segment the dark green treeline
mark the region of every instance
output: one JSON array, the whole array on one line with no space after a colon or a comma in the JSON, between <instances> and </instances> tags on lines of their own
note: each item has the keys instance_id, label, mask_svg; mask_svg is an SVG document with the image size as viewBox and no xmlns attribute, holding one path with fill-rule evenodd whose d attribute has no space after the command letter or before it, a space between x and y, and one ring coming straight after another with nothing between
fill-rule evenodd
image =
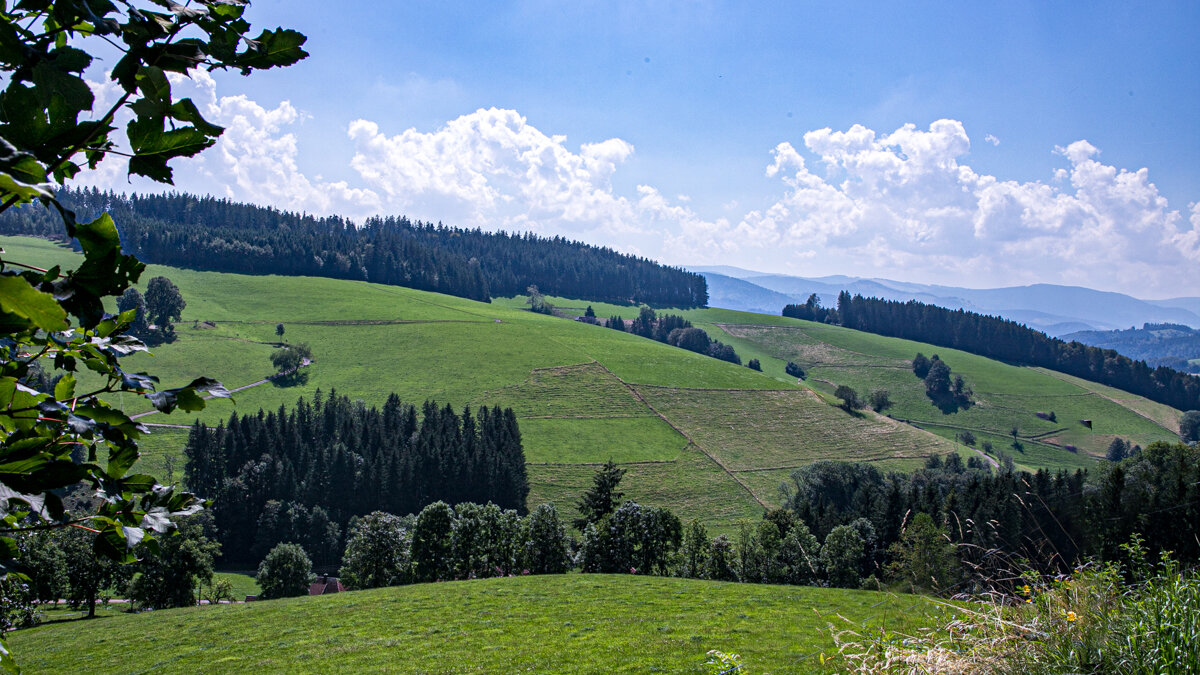
<instances>
[{"instance_id":1,"label":"dark green treeline","mask_svg":"<svg viewBox=\"0 0 1200 675\"><path fill-rule=\"evenodd\" d=\"M797 470L792 477L787 505L821 539L840 526L864 519L872 524L879 545L876 566L886 566L885 550L901 538L905 526L918 513L928 514L942 528L964 562L980 572L1011 565L1014 560L1022 560L1035 569L1052 573L1068 572L1084 560L1123 561L1122 546L1138 535L1154 558L1167 551L1186 564L1200 563L1200 447L1157 442L1122 462L1104 462L1089 473L1040 470L1033 474L1002 467L994 472L975 457L964 464L958 454L932 458L925 468L911 474L883 473L872 465L822 461Z\"/></svg>"},{"instance_id":2,"label":"dark green treeline","mask_svg":"<svg viewBox=\"0 0 1200 675\"><path fill-rule=\"evenodd\" d=\"M857 330L906 339L957 349L1003 361L1048 368L1121 389L1182 410L1200 409L1200 378L1163 366L1152 368L1143 361L1133 360L1114 351L1054 338L1013 321L962 310L952 310L915 301L902 302L863 297L843 291L839 296L836 312L815 308L812 300L804 305L787 305L782 315L809 320L820 320L813 312L821 312L824 320Z\"/></svg>"},{"instance_id":3,"label":"dark green treeline","mask_svg":"<svg viewBox=\"0 0 1200 675\"><path fill-rule=\"evenodd\" d=\"M317 564L335 564L341 550L341 535L351 517L377 511L414 514L433 501L492 503L524 513L528 484L519 429L512 409L480 407L474 415L468 407L459 415L452 408L427 401L420 410L391 394L381 410L333 393L324 398L318 390L311 402L301 398L292 412L283 410L242 417L233 414L227 423L211 428L197 421L190 433L186 448L185 478L190 489L214 501L213 511L227 564L256 564L277 542L301 542Z\"/></svg>"},{"instance_id":4,"label":"dark green treeline","mask_svg":"<svg viewBox=\"0 0 1200 675\"><path fill-rule=\"evenodd\" d=\"M250 274L302 275L366 281L438 292L482 301L525 293L527 286L537 285L543 293L587 300L683 307L706 306L708 295L703 276L641 258L562 238L453 228L396 217L368 219L361 227L341 217L319 218L221 199L180 194L125 196L93 189L65 190L57 196L82 218L91 218L106 210L117 224L124 249L145 262L200 270ZM62 228L43 208L15 208L0 215L0 233L64 239Z\"/></svg>"}]
</instances>

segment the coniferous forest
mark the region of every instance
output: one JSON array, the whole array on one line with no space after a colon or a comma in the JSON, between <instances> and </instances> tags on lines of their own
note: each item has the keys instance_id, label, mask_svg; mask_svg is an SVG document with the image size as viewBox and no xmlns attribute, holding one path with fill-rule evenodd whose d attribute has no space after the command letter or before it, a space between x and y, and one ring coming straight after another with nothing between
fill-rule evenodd
<instances>
[{"instance_id":1,"label":"coniferous forest","mask_svg":"<svg viewBox=\"0 0 1200 675\"><path fill-rule=\"evenodd\" d=\"M587 300L690 308L706 306L708 297L704 276L615 251L557 237L453 228L396 217L371 218L360 226L339 216L320 218L216 198L177 193L127 196L93 189L62 189L57 197L83 220L108 212L116 222L124 248L143 262L201 270L247 274L301 275L366 281L449 294L482 301L524 293L529 285L537 285L543 293ZM0 234L30 235L66 241L62 225L46 210L32 207L11 209L0 215Z\"/></svg>"},{"instance_id":2,"label":"coniferous forest","mask_svg":"<svg viewBox=\"0 0 1200 675\"><path fill-rule=\"evenodd\" d=\"M452 408L427 401L420 410L392 395L380 410L332 392L326 398L318 391L311 401L300 399L295 408L240 417L235 414L214 429L197 421L190 432L186 448L185 478L190 488L214 501L213 512L227 564L256 565L268 551L280 542L300 542L318 564L335 564L341 553L341 538L351 517L379 510L400 514L415 513L434 501L492 503L524 513L528 489L524 455L516 419L511 409L480 407L475 414L465 408L460 416Z\"/></svg>"},{"instance_id":3,"label":"coniferous forest","mask_svg":"<svg viewBox=\"0 0 1200 675\"><path fill-rule=\"evenodd\" d=\"M839 296L836 311L824 310L823 319L852 329L912 340L965 351L1007 362L1048 368L1127 391L1182 410L1200 409L1200 378L1163 366L1152 368L1143 361L1132 359L1115 351L1054 338L1013 321L962 310L952 310L915 301L902 302L863 297L843 291ZM804 305L787 305L781 314L794 318L817 320L811 302Z\"/></svg>"}]
</instances>

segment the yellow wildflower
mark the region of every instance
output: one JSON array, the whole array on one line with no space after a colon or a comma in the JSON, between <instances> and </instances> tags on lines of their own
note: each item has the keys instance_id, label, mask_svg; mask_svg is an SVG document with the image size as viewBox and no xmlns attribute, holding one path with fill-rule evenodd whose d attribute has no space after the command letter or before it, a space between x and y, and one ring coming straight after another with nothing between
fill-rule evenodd
<instances>
[{"instance_id":1,"label":"yellow wildflower","mask_svg":"<svg viewBox=\"0 0 1200 675\"><path fill-rule=\"evenodd\" d=\"M1076 613L1072 611L1068 611L1066 615L1066 620L1069 622L1074 622L1078 619Z\"/></svg>"}]
</instances>

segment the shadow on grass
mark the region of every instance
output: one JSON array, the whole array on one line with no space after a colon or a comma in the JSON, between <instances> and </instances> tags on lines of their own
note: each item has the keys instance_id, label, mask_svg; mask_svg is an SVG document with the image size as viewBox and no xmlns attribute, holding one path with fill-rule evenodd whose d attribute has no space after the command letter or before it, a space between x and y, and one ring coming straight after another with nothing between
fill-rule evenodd
<instances>
[{"instance_id":1,"label":"shadow on grass","mask_svg":"<svg viewBox=\"0 0 1200 675\"><path fill-rule=\"evenodd\" d=\"M307 383L308 379L308 375L307 371L300 370L284 375L275 376L270 380L275 387L284 388L303 385Z\"/></svg>"}]
</instances>

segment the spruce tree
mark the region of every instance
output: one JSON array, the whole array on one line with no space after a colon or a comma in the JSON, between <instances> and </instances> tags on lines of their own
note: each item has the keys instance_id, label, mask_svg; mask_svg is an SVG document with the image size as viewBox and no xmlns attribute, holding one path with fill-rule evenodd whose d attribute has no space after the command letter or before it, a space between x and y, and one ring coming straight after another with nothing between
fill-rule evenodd
<instances>
[{"instance_id":1,"label":"spruce tree","mask_svg":"<svg viewBox=\"0 0 1200 675\"><path fill-rule=\"evenodd\" d=\"M581 516L574 520L573 524L577 530L584 531L588 525L597 523L605 516L614 512L624 493L616 490L627 470L619 467L610 458L593 477L593 486L578 499L576 507Z\"/></svg>"}]
</instances>

